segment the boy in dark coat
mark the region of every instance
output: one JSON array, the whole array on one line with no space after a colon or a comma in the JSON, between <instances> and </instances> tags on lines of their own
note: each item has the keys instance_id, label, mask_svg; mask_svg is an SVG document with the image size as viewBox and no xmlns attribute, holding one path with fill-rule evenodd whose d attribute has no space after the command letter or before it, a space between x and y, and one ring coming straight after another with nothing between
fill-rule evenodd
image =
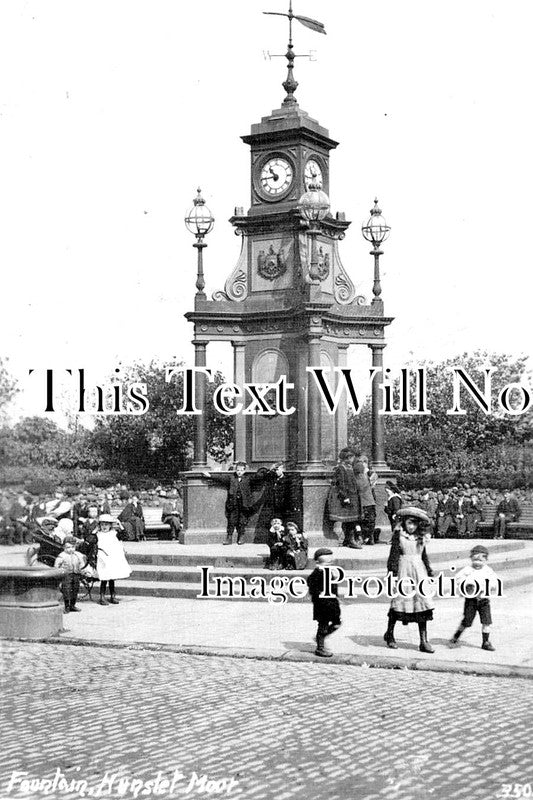
<instances>
[{"instance_id":1,"label":"boy in dark coat","mask_svg":"<svg viewBox=\"0 0 533 800\"><path fill-rule=\"evenodd\" d=\"M320 548L315 552L314 559L317 565L308 577L307 582L313 605L313 618L318 624L316 639L317 645L315 655L322 657L331 657L333 653L325 648L325 639L340 627L341 623L340 607L337 595L337 583L332 583L330 592L336 597L320 597L324 587L324 567L332 565L333 553L329 548Z\"/></svg>"},{"instance_id":2,"label":"boy in dark coat","mask_svg":"<svg viewBox=\"0 0 533 800\"><path fill-rule=\"evenodd\" d=\"M254 501L252 486L252 477L245 474L247 463L240 461L235 464L235 472L226 474L203 472L204 476L214 482L221 483L227 487L227 496L225 506L225 511L227 519L227 532L226 539L223 544L228 545L232 544L233 531L237 530L237 545L243 545L246 523L253 509Z\"/></svg>"}]
</instances>

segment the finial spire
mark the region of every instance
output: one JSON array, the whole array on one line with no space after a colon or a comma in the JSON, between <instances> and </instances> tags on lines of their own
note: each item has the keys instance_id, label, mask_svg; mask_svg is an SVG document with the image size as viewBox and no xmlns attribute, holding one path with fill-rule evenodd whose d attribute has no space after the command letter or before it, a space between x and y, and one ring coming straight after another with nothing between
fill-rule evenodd
<instances>
[{"instance_id":1,"label":"finial spire","mask_svg":"<svg viewBox=\"0 0 533 800\"><path fill-rule=\"evenodd\" d=\"M292 0L289 0L289 8L288 13L276 12L262 12L268 15L284 16L288 18L289 22L289 39L287 51L285 55L287 59L287 79L281 84L287 93L283 103L284 106L296 105L297 101L294 94L298 86L298 82L295 80L293 72L295 58L299 56L294 53L292 37L292 22L294 18L306 27L320 33L326 34L324 25L320 22L304 16L294 14L292 7Z\"/></svg>"}]
</instances>

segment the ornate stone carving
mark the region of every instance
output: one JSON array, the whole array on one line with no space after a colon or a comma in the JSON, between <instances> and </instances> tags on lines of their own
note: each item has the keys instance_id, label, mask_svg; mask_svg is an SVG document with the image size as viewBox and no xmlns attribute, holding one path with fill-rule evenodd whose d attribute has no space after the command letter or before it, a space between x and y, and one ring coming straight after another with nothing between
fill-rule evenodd
<instances>
[{"instance_id":1,"label":"ornate stone carving","mask_svg":"<svg viewBox=\"0 0 533 800\"><path fill-rule=\"evenodd\" d=\"M355 287L343 266L339 254L336 241L333 247L333 276L334 274L333 289L334 297L337 303L341 305L347 305L356 302L357 306L361 304L356 296Z\"/></svg>"},{"instance_id":2,"label":"ornate stone carving","mask_svg":"<svg viewBox=\"0 0 533 800\"><path fill-rule=\"evenodd\" d=\"M343 304L349 303L353 288L348 281L346 275L342 274L338 274L335 278L335 298L338 303Z\"/></svg>"},{"instance_id":3,"label":"ornate stone carving","mask_svg":"<svg viewBox=\"0 0 533 800\"><path fill-rule=\"evenodd\" d=\"M267 254L262 250L259 252L257 260L257 269L260 276L268 280L275 280L285 273L287 269L285 258L281 250L276 253L272 244L270 244Z\"/></svg>"},{"instance_id":4,"label":"ornate stone carving","mask_svg":"<svg viewBox=\"0 0 533 800\"><path fill-rule=\"evenodd\" d=\"M218 291L212 294L213 301L242 301L248 296L248 277L247 254L247 237L242 235L242 244L239 259L233 271L225 284L224 291Z\"/></svg>"},{"instance_id":5,"label":"ornate stone carving","mask_svg":"<svg viewBox=\"0 0 533 800\"><path fill-rule=\"evenodd\" d=\"M322 282L329 274L330 270L330 256L329 252L324 253L322 245L318 248L317 259L317 268L318 276Z\"/></svg>"}]
</instances>

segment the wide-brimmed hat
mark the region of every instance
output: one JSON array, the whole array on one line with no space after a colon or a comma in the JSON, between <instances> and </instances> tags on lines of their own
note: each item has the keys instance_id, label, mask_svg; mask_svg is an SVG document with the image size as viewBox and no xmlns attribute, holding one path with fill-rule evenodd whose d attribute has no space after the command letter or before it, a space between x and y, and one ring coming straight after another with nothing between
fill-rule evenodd
<instances>
[{"instance_id":1,"label":"wide-brimmed hat","mask_svg":"<svg viewBox=\"0 0 533 800\"><path fill-rule=\"evenodd\" d=\"M421 509L417 507L413 506L408 506L401 508L396 512L396 516L402 518L412 518L417 520L427 525L430 525L430 520L427 514Z\"/></svg>"},{"instance_id":2,"label":"wide-brimmed hat","mask_svg":"<svg viewBox=\"0 0 533 800\"><path fill-rule=\"evenodd\" d=\"M117 521L116 520L111 514L101 514L98 519L99 522L106 522L112 524Z\"/></svg>"}]
</instances>

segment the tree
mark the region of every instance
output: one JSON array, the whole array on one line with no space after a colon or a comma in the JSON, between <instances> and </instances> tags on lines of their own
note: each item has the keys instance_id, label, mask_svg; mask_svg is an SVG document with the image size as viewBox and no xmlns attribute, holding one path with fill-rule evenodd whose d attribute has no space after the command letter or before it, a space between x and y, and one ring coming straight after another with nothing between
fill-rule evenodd
<instances>
[{"instance_id":1,"label":"tree","mask_svg":"<svg viewBox=\"0 0 533 800\"><path fill-rule=\"evenodd\" d=\"M7 365L7 359L0 358L0 414L4 411L5 407L9 404L19 390L18 390L15 379L10 375Z\"/></svg>"},{"instance_id":2,"label":"tree","mask_svg":"<svg viewBox=\"0 0 533 800\"><path fill-rule=\"evenodd\" d=\"M28 466L32 465L44 467L48 466L63 469L81 468L92 469L99 467L100 463L96 455L92 451L89 430L76 435L60 429L52 420L38 416L24 418L11 427L5 426L0 429L0 460L4 465L15 466Z\"/></svg>"},{"instance_id":3,"label":"tree","mask_svg":"<svg viewBox=\"0 0 533 800\"><path fill-rule=\"evenodd\" d=\"M520 415L512 415L496 407L487 415L466 392L462 393L462 407L468 412L462 416L450 415L445 412L453 406L452 368L462 367L479 387L483 387L483 368L489 365L495 368L492 378L492 394L494 401L506 385L528 378L527 357L523 356L517 358L504 354L478 352L471 354L465 354L440 362L427 362L416 365L426 367L429 415L385 416L385 438L388 464L404 473L421 473L439 470L462 473L475 463L479 469L494 469L503 462L512 465L510 460L525 464L523 452L533 441L533 413L531 409ZM349 442L369 452L370 446L371 411L367 401L359 416L349 416ZM398 401L398 382L395 387L396 402Z\"/></svg>"},{"instance_id":4,"label":"tree","mask_svg":"<svg viewBox=\"0 0 533 800\"><path fill-rule=\"evenodd\" d=\"M144 474L161 478L175 478L179 471L189 468L191 460L193 429L193 416L176 413L183 407L183 377L173 377L169 383L165 382L165 366L153 361L148 364L138 363L121 371L123 382L141 382L147 384L147 393L150 404L149 410L144 415L126 415L108 416L98 419L93 434L93 445L106 467L124 469L131 473ZM221 373L215 373L214 382L207 384L207 442L209 454L216 460L223 461L233 436L233 419L215 412L212 402L212 396L215 389L223 380Z\"/></svg>"}]
</instances>

